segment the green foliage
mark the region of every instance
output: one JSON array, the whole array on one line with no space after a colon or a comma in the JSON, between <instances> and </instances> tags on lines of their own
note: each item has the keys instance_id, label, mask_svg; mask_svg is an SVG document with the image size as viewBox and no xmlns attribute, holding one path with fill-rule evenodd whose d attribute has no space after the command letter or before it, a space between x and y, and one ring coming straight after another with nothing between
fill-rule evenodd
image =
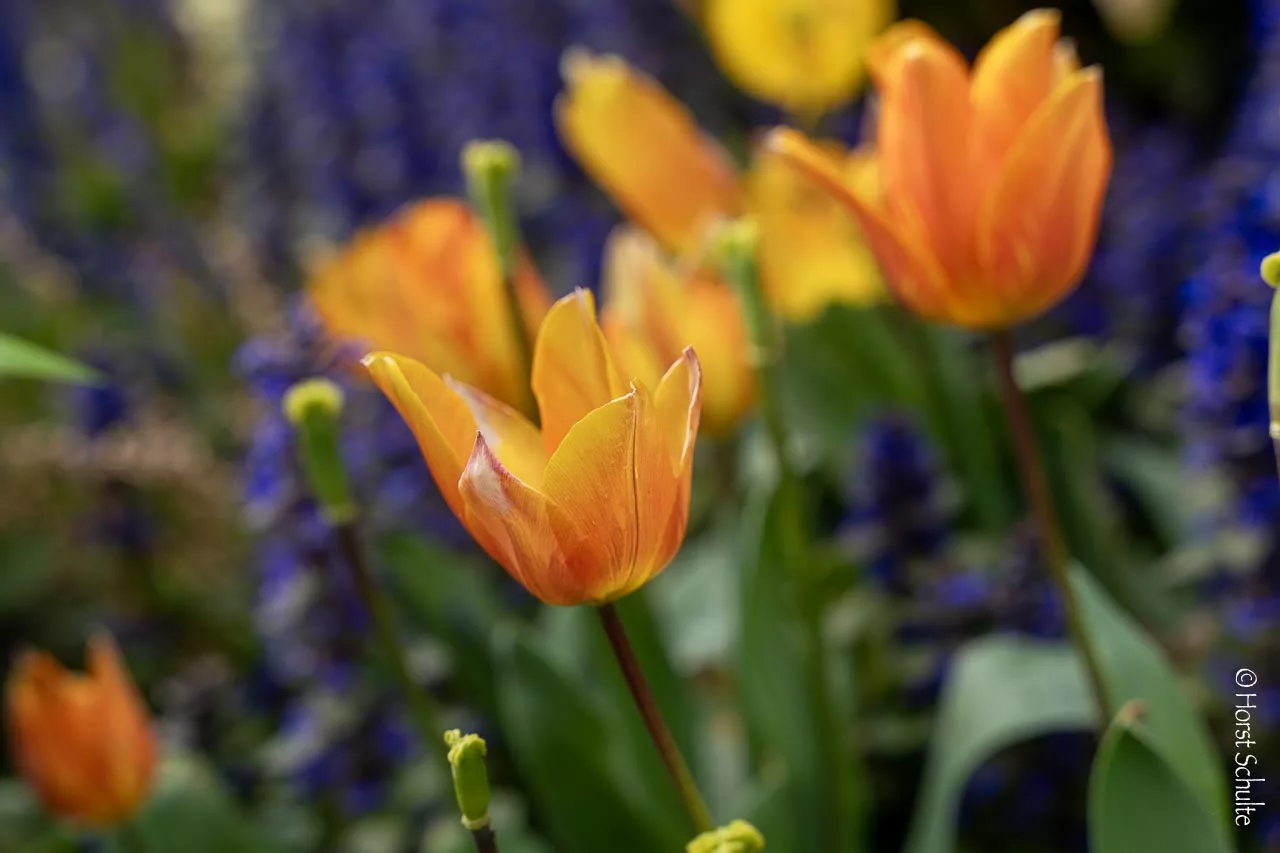
<instances>
[{"instance_id":1,"label":"green foliage","mask_svg":"<svg viewBox=\"0 0 1280 853\"><path fill-rule=\"evenodd\" d=\"M93 370L73 360L16 337L0 333L0 379L11 378L22 378L88 384L96 383L100 379Z\"/></svg>"},{"instance_id":2,"label":"green foliage","mask_svg":"<svg viewBox=\"0 0 1280 853\"><path fill-rule=\"evenodd\" d=\"M1230 853L1234 848L1225 836L1221 822L1214 818L1180 773L1163 756L1162 752L1141 721L1127 718L1141 711L1140 703L1135 703L1135 709L1124 710L1111 725L1103 738L1092 771L1089 796L1089 834L1092 853Z\"/></svg>"}]
</instances>

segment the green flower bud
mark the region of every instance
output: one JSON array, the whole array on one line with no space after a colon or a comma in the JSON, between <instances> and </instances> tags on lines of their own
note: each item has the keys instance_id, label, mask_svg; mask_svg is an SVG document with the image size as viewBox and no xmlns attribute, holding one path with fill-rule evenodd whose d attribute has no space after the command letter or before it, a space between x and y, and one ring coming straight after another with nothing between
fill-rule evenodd
<instances>
[{"instance_id":1,"label":"green flower bud","mask_svg":"<svg viewBox=\"0 0 1280 853\"><path fill-rule=\"evenodd\" d=\"M1260 270L1261 276L1268 285L1274 288L1280 287L1280 251L1269 254L1262 260Z\"/></svg>"},{"instance_id":2,"label":"green flower bud","mask_svg":"<svg viewBox=\"0 0 1280 853\"><path fill-rule=\"evenodd\" d=\"M485 758L487 751L486 742L476 734L463 735L459 729L445 733L444 739L449 748L448 758L452 771L456 798L463 814L462 823L468 829L473 831L485 828L489 823L490 788Z\"/></svg>"},{"instance_id":3,"label":"green flower bud","mask_svg":"<svg viewBox=\"0 0 1280 853\"><path fill-rule=\"evenodd\" d=\"M702 834L687 845L687 853L759 853L765 849L765 839L755 827L743 820L735 820L727 826Z\"/></svg>"},{"instance_id":4,"label":"green flower bud","mask_svg":"<svg viewBox=\"0 0 1280 853\"><path fill-rule=\"evenodd\" d=\"M336 523L348 521L355 515L355 508L340 451L338 421L344 405L344 395L339 386L328 378L312 378L295 383L286 393L281 404L285 416L294 427L298 436L300 458L308 483L317 502L328 519Z\"/></svg>"},{"instance_id":5,"label":"green flower bud","mask_svg":"<svg viewBox=\"0 0 1280 853\"><path fill-rule=\"evenodd\" d=\"M742 303L743 315L756 365L766 365L777 361L781 357L782 339L780 326L763 293L758 263L759 233L754 221L745 218L728 222L721 226L715 237L713 251L723 278L735 289Z\"/></svg>"},{"instance_id":6,"label":"green flower bud","mask_svg":"<svg viewBox=\"0 0 1280 853\"><path fill-rule=\"evenodd\" d=\"M511 198L511 184L519 170L520 160L518 152L508 143L499 140L489 141L472 141L465 146L462 155L462 163L469 197L473 208L486 225L498 256L503 276L509 279L514 273L519 242L517 223Z\"/></svg>"}]
</instances>

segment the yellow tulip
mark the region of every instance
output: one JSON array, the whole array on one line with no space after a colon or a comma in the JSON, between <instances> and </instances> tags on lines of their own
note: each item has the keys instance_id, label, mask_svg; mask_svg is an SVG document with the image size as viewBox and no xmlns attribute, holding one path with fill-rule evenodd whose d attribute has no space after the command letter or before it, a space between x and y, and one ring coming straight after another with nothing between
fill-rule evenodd
<instances>
[{"instance_id":1,"label":"yellow tulip","mask_svg":"<svg viewBox=\"0 0 1280 853\"><path fill-rule=\"evenodd\" d=\"M541 431L520 414L473 387L440 375L411 358L391 353L372 353L364 359L367 370L412 429L434 478L450 507L478 543L534 596L552 605L605 604L637 589L665 568L682 543L687 525L693 454L700 412L701 372L696 356L688 349L653 386L641 377L627 377L615 363L596 320L594 299L581 289L553 305L541 327L535 348L532 385L541 413Z\"/></svg>"},{"instance_id":2,"label":"yellow tulip","mask_svg":"<svg viewBox=\"0 0 1280 853\"><path fill-rule=\"evenodd\" d=\"M864 306L883 294L878 273L860 237L856 219L839 203L814 192L803 174L774 155L760 153L745 179L729 166L723 151L703 134L685 108L652 80L632 70L621 58L572 53L565 60L567 90L559 99L558 114L562 140L589 175L606 190L624 213L686 263L705 249L712 224L748 212L761 226L763 284L775 310L792 320L807 321L834 299ZM863 154L850 155L848 168L873 184L875 168Z\"/></svg>"},{"instance_id":3,"label":"yellow tulip","mask_svg":"<svg viewBox=\"0 0 1280 853\"><path fill-rule=\"evenodd\" d=\"M611 235L605 250L604 306L600 323L625 373L636 376L653 386L661 375L661 370L689 347L698 353L703 375L702 426L710 434L728 434L748 414L755 401L755 376L750 357L750 346L735 293L708 273L692 269L683 271L670 264L652 238L633 227L621 226Z\"/></svg>"},{"instance_id":4,"label":"yellow tulip","mask_svg":"<svg viewBox=\"0 0 1280 853\"><path fill-rule=\"evenodd\" d=\"M839 303L866 307L882 301L886 294L875 257L862 239L856 219L836 200L813 185L804 173L776 153L766 149L757 153L747 183L750 204L760 235L759 261L764 292L776 312L793 321L804 322L814 319L828 304ZM848 179L872 194L878 191L878 172L873 155L866 151L847 152L831 142L824 147L833 168L842 170Z\"/></svg>"},{"instance_id":5,"label":"yellow tulip","mask_svg":"<svg viewBox=\"0 0 1280 853\"><path fill-rule=\"evenodd\" d=\"M412 205L376 229L360 233L343 250L322 264L309 283L309 296L329 333L336 338L359 341L372 349L398 351L527 412L533 409L528 394L528 364L524 364L514 331L498 259L483 223L459 200L435 197ZM516 291L529 337L534 336L551 300L531 262L525 258L516 277Z\"/></svg>"},{"instance_id":6,"label":"yellow tulip","mask_svg":"<svg viewBox=\"0 0 1280 853\"><path fill-rule=\"evenodd\" d=\"M863 83L867 51L874 37L892 21L896 13L894 0L707 0L702 23L717 61L731 79L747 93L807 119L815 118L853 98Z\"/></svg>"},{"instance_id":7,"label":"yellow tulip","mask_svg":"<svg viewBox=\"0 0 1280 853\"><path fill-rule=\"evenodd\" d=\"M1080 69L1072 51L1059 42L1059 13L1043 10L1028 13L989 42L970 72L961 55L923 24L905 21L886 32L871 52L871 70L881 97L877 149L883 190L875 196L851 184L818 148L793 131L778 130L770 138L770 147L801 168L844 203L858 219L897 297L909 308L924 317L976 329L1002 329L1045 312L1071 292L1084 274L1095 243L1101 206L1110 175L1112 152L1102 107L1102 77L1097 68Z\"/></svg>"},{"instance_id":8,"label":"yellow tulip","mask_svg":"<svg viewBox=\"0 0 1280 853\"><path fill-rule=\"evenodd\" d=\"M742 196L731 161L717 143L700 131L692 116L650 77L635 72L619 57L594 55L580 48L566 52L562 65L566 89L556 100L555 111L560 136L586 171L611 195L621 209L667 245L681 251L694 251L700 244L706 229L716 217L739 211Z\"/></svg>"},{"instance_id":9,"label":"yellow tulip","mask_svg":"<svg viewBox=\"0 0 1280 853\"><path fill-rule=\"evenodd\" d=\"M44 652L28 651L18 658L8 680L6 699L11 746L18 771L51 812L90 827L107 828L129 820L145 802L151 786L157 759L157 747L147 711L111 639L103 634L89 642L87 675L68 672L53 658Z\"/></svg>"}]
</instances>

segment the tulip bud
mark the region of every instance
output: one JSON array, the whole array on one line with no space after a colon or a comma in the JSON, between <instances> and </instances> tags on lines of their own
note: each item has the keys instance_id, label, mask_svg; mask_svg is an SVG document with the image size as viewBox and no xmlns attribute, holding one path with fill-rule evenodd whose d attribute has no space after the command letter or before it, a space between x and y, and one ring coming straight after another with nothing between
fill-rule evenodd
<instances>
[{"instance_id":1,"label":"tulip bud","mask_svg":"<svg viewBox=\"0 0 1280 853\"><path fill-rule=\"evenodd\" d=\"M449 748L448 759L451 766L456 798L463 815L462 822L466 828L473 831L489 826L490 787L485 759L487 749L485 741L476 734L463 735L460 730L451 730L445 734L444 739Z\"/></svg>"},{"instance_id":2,"label":"tulip bud","mask_svg":"<svg viewBox=\"0 0 1280 853\"><path fill-rule=\"evenodd\" d=\"M715 239L715 253L723 276L738 292L756 365L766 365L777 361L781 354L781 331L762 290L758 261L759 234L755 223L749 219L739 219L722 226Z\"/></svg>"},{"instance_id":3,"label":"tulip bud","mask_svg":"<svg viewBox=\"0 0 1280 853\"><path fill-rule=\"evenodd\" d=\"M1265 257L1261 263L1260 270L1261 275L1265 282L1273 288L1280 287L1280 251L1272 253Z\"/></svg>"},{"instance_id":4,"label":"tulip bud","mask_svg":"<svg viewBox=\"0 0 1280 853\"><path fill-rule=\"evenodd\" d=\"M511 184L520 167L520 158L516 149L504 141L486 141L471 141L464 148L462 158L468 193L473 208L485 224L497 253L504 277L510 277L514 274L519 237L511 196Z\"/></svg>"},{"instance_id":5,"label":"tulip bud","mask_svg":"<svg viewBox=\"0 0 1280 853\"><path fill-rule=\"evenodd\" d=\"M748 822L736 819L727 826L702 834L686 846L687 853L759 853L765 849L765 840L760 832Z\"/></svg>"},{"instance_id":6,"label":"tulip bud","mask_svg":"<svg viewBox=\"0 0 1280 853\"><path fill-rule=\"evenodd\" d=\"M334 523L342 523L354 517L356 510L340 451L338 422L344 403L344 396L340 387L328 378L318 377L298 382L285 393L282 406L285 415L298 434L300 458L308 483L316 500L327 518Z\"/></svg>"},{"instance_id":7,"label":"tulip bud","mask_svg":"<svg viewBox=\"0 0 1280 853\"><path fill-rule=\"evenodd\" d=\"M146 709L111 639L103 634L89 643L87 675L68 672L52 656L35 650L24 653L17 660L8 680L6 701L11 747L18 771L52 813L94 828L109 828L129 820L144 805L151 787L157 758L156 741Z\"/></svg>"}]
</instances>

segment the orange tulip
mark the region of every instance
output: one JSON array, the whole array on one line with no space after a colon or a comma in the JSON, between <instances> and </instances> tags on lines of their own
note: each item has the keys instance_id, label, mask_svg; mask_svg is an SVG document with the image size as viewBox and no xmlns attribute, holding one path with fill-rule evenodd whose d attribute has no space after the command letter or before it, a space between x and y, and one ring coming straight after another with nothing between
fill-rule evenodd
<instances>
[{"instance_id":1,"label":"orange tulip","mask_svg":"<svg viewBox=\"0 0 1280 853\"><path fill-rule=\"evenodd\" d=\"M32 651L19 656L7 684L8 729L18 770L50 811L89 826L103 829L124 822L137 812L148 796L157 760L157 747L147 711L110 637L102 634L89 643L87 676L69 672L47 653Z\"/></svg>"},{"instance_id":2,"label":"orange tulip","mask_svg":"<svg viewBox=\"0 0 1280 853\"><path fill-rule=\"evenodd\" d=\"M1039 315L1068 295L1082 277L1093 249L1113 157L1103 111L1101 72L1095 68L1080 69L1072 51L1059 42L1059 14L1043 10L1029 13L994 37L969 71L961 55L923 24L905 21L886 32L871 51L871 72L882 98L877 141L883 195L877 198L851 185L812 144L793 131L774 131L769 145L804 170L842 201L857 217L899 300L924 317L977 329L1000 329Z\"/></svg>"},{"instance_id":3,"label":"orange tulip","mask_svg":"<svg viewBox=\"0 0 1280 853\"><path fill-rule=\"evenodd\" d=\"M663 369L689 347L698 353L704 376L702 427L711 434L727 434L748 414L755 402L755 376L750 357L750 345L735 293L716 278L698 270L680 271L665 259L654 240L636 228L621 226L613 232L605 249L605 302L600 323L623 371L654 387Z\"/></svg>"},{"instance_id":4,"label":"orange tulip","mask_svg":"<svg viewBox=\"0 0 1280 853\"><path fill-rule=\"evenodd\" d=\"M701 407L701 371L693 350L687 350L652 387L642 378L627 379L615 363L596 320L592 294L581 290L559 300L550 310L540 330L535 349L532 384L541 414L541 431L520 414L478 390L438 374L413 359L390 353L372 353L364 361L369 373L412 429L434 478L451 509L481 546L533 595L552 605L605 604L637 589L665 568L683 541L688 515L693 453Z\"/></svg>"},{"instance_id":5,"label":"orange tulip","mask_svg":"<svg viewBox=\"0 0 1280 853\"><path fill-rule=\"evenodd\" d=\"M635 72L618 56L596 56L580 48L567 52L562 62L566 91L557 98L555 109L560 136L587 172L610 193L621 209L667 245L681 251L696 251L708 226L719 215L738 213L742 199L734 168L723 148L701 132L691 115L650 77Z\"/></svg>"},{"instance_id":6,"label":"orange tulip","mask_svg":"<svg viewBox=\"0 0 1280 853\"><path fill-rule=\"evenodd\" d=\"M567 88L556 106L562 140L587 173L610 194L619 208L671 252L688 262L706 247L712 224L747 212L754 215L761 228L763 286L775 309L790 319L807 322L832 300L864 304L875 301L883 294L878 271L859 234L856 220L837 202L813 191L803 174L774 155L759 155L745 179L732 167L725 152L699 129L687 110L653 80L631 69L622 59L570 51L564 62Z\"/></svg>"},{"instance_id":7,"label":"orange tulip","mask_svg":"<svg viewBox=\"0 0 1280 853\"><path fill-rule=\"evenodd\" d=\"M375 349L387 349L411 356L443 373L448 373L523 411L532 411L533 402L528 396L528 364L524 364L514 331L497 256L483 223L461 201L438 197L411 205L380 227L357 235L345 249L319 267L309 284L310 297L331 336L360 341ZM530 338L534 335L551 301L534 267L526 259L516 278L517 294Z\"/></svg>"}]
</instances>

